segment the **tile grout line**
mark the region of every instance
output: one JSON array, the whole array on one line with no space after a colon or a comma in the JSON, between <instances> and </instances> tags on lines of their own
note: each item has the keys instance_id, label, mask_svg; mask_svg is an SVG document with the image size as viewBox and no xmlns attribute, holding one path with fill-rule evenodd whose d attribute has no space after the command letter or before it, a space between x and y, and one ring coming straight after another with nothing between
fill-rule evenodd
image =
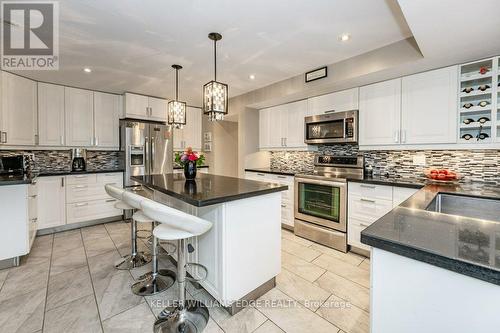
<instances>
[{"instance_id":1,"label":"tile grout line","mask_svg":"<svg viewBox=\"0 0 500 333\"><path fill-rule=\"evenodd\" d=\"M50 280L50 275L52 263L52 261L54 246L55 238L53 233L52 236L52 243L50 257L49 263L49 267L47 281L46 292L44 306L43 311L42 327L41 329L43 333L45 326L46 312L48 296L48 291Z\"/></svg>"},{"instance_id":2,"label":"tile grout line","mask_svg":"<svg viewBox=\"0 0 500 333\"><path fill-rule=\"evenodd\" d=\"M82 240L83 247L84 249L87 266L88 271L88 275L91 283L94 299L98 317L100 326L101 327L101 331L104 332L104 329L102 319L100 314L99 307L96 294L93 280L90 271L90 267L88 261L87 253L84 240L83 241L83 236L80 227L80 236Z\"/></svg>"},{"instance_id":3,"label":"tile grout line","mask_svg":"<svg viewBox=\"0 0 500 333\"><path fill-rule=\"evenodd\" d=\"M106 232L113 243L114 246L119 255L121 256L121 255L116 245L116 244L111 235L109 232L108 228L106 228L107 223L104 224L104 230L105 228ZM142 296L144 302L145 302L156 321L157 316L155 314L151 306L145 296ZM130 271L131 270L128 270L129 274L134 282L136 280ZM119 313L120 314L131 309L132 307ZM120 221L123 223L128 223L124 220ZM109 319L114 317L119 314L117 314L107 319Z\"/></svg>"}]
</instances>

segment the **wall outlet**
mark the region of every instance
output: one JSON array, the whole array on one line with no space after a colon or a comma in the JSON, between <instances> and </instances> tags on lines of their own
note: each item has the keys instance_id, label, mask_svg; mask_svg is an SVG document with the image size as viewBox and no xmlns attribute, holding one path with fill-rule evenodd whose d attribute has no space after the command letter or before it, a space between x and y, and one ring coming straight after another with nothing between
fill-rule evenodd
<instances>
[{"instance_id":1,"label":"wall outlet","mask_svg":"<svg viewBox=\"0 0 500 333\"><path fill-rule=\"evenodd\" d=\"M425 154L418 154L413 156L413 165L425 166L426 164L426 159Z\"/></svg>"}]
</instances>

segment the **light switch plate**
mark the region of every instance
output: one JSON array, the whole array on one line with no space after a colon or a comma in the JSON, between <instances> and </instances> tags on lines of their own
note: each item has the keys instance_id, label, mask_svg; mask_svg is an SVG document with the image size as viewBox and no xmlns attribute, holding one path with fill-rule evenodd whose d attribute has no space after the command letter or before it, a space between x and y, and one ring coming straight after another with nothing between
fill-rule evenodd
<instances>
[{"instance_id":1,"label":"light switch plate","mask_svg":"<svg viewBox=\"0 0 500 333\"><path fill-rule=\"evenodd\" d=\"M413 165L425 166L426 164L426 159L425 154L418 154L413 156Z\"/></svg>"}]
</instances>

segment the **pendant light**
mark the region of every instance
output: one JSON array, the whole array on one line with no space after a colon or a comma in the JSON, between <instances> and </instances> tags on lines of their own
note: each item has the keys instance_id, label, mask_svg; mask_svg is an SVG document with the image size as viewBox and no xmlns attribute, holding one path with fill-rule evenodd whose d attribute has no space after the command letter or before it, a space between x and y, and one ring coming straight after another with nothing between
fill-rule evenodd
<instances>
[{"instance_id":1,"label":"pendant light","mask_svg":"<svg viewBox=\"0 0 500 333\"><path fill-rule=\"evenodd\" d=\"M203 86L203 113L209 116L209 120L214 121L224 120L224 115L228 114L228 85L217 81L217 69L216 46L217 41L222 40L222 35L218 33L210 33L208 36L209 39L214 41L214 79Z\"/></svg>"},{"instance_id":2,"label":"pendant light","mask_svg":"<svg viewBox=\"0 0 500 333\"><path fill-rule=\"evenodd\" d=\"M186 123L186 102L182 102L178 100L178 71L183 67L175 64L171 67L175 69L175 100L170 101L168 104L168 124L173 126L178 129L181 129Z\"/></svg>"}]
</instances>

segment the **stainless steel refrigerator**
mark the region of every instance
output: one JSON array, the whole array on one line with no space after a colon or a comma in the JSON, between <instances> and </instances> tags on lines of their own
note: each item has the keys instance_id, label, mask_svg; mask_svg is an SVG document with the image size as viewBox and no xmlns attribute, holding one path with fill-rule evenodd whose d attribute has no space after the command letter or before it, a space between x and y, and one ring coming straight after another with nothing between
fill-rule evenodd
<instances>
[{"instance_id":1,"label":"stainless steel refrigerator","mask_svg":"<svg viewBox=\"0 0 500 333\"><path fill-rule=\"evenodd\" d=\"M144 175L170 173L173 172L173 146L172 131L170 126L162 124L136 120L120 120L120 149L124 154L125 171L124 174L124 187L140 186L140 184L129 178L134 175Z\"/></svg>"}]
</instances>

